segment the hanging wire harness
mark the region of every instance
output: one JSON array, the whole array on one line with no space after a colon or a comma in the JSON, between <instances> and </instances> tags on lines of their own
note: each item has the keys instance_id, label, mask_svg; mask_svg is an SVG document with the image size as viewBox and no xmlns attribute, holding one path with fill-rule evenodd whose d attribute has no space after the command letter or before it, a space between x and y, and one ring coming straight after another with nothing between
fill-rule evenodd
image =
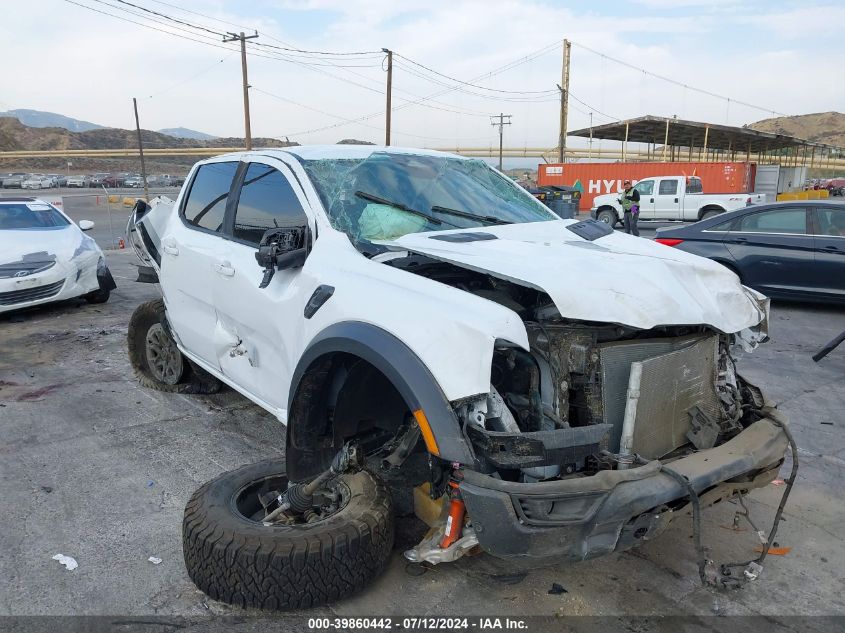
<instances>
[{"instance_id":1,"label":"hanging wire harness","mask_svg":"<svg viewBox=\"0 0 845 633\"><path fill-rule=\"evenodd\" d=\"M661 465L661 472L670 477L686 489L692 506L693 516L693 539L698 561L698 572L702 585L715 587L719 589L739 589L745 581L757 580L763 569L763 563L773 544L788 499L797 477L798 465L798 448L793 436L787 425L778 420L770 418L770 422L780 427L786 435L791 452L792 462L790 476L785 482L785 487L767 538L758 530L750 518L748 510L740 494L739 501L744 511L737 514L745 517L756 533L761 535L762 551L758 557L747 561L723 563L716 567L716 563L708 558L706 549L701 543L701 506L699 496L687 478L665 465ZM743 569L742 575L734 574L735 569ZM637 458L640 463L644 463L648 460Z\"/></svg>"}]
</instances>

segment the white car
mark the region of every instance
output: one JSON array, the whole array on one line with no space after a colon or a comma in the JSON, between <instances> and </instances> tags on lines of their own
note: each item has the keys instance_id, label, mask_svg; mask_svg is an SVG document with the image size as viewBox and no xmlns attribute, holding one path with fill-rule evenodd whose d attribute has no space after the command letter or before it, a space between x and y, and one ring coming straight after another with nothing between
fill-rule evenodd
<instances>
[{"instance_id":1,"label":"white car","mask_svg":"<svg viewBox=\"0 0 845 633\"><path fill-rule=\"evenodd\" d=\"M717 263L617 232L602 222L562 220L526 191L482 161L432 151L366 146L325 146L259 150L220 156L195 165L175 202L137 203L128 234L164 297L138 306L129 323L129 358L143 385L166 391L205 393L225 382L286 424L285 460L264 461L224 474L196 491L183 517L183 552L191 580L217 600L282 609L317 605L357 590L384 568L393 544L393 521L386 479L434 530L404 555L413 562L449 563L476 546L500 558L581 560L621 551L657 536L692 503L697 522L699 508L766 485L776 477L791 439L783 417L735 370L734 344L750 351L767 337L768 300ZM698 547L702 582L732 582L721 577Z\"/></svg>"},{"instance_id":2,"label":"white car","mask_svg":"<svg viewBox=\"0 0 845 633\"><path fill-rule=\"evenodd\" d=\"M633 188L640 193L639 212L639 219L654 220L676 220L697 221L754 204L765 203L765 195L750 193L703 193L703 186L700 177L670 176L646 178L636 182ZM622 220L623 214L619 199L622 193L596 195L590 213L591 217L605 223L613 225Z\"/></svg>"},{"instance_id":3,"label":"white car","mask_svg":"<svg viewBox=\"0 0 845 633\"><path fill-rule=\"evenodd\" d=\"M39 189L50 188L55 185L55 181L52 176L42 175L33 175L22 182L22 189Z\"/></svg>"},{"instance_id":4,"label":"white car","mask_svg":"<svg viewBox=\"0 0 845 633\"><path fill-rule=\"evenodd\" d=\"M80 296L92 303L102 303L108 300L110 291L116 287L103 255L95 241L82 232L94 226L93 222L83 220L77 225L61 211L48 203L32 198L0 198L0 313Z\"/></svg>"},{"instance_id":5,"label":"white car","mask_svg":"<svg viewBox=\"0 0 845 633\"><path fill-rule=\"evenodd\" d=\"M83 175L69 176L67 180L66 186L70 188L83 188L88 187L90 177Z\"/></svg>"}]
</instances>

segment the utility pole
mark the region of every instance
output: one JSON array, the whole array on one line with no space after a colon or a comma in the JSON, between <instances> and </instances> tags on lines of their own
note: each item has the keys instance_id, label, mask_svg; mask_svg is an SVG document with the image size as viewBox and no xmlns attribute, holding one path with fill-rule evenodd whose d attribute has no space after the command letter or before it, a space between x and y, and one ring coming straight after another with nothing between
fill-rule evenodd
<instances>
[{"instance_id":1,"label":"utility pole","mask_svg":"<svg viewBox=\"0 0 845 633\"><path fill-rule=\"evenodd\" d=\"M567 131L570 63L571 44L568 39L564 39L563 44L562 74L561 83L558 87L561 93L560 113L559 152L559 163L565 162L565 155Z\"/></svg>"},{"instance_id":2,"label":"utility pole","mask_svg":"<svg viewBox=\"0 0 845 633\"><path fill-rule=\"evenodd\" d=\"M246 52L246 40L258 38L257 30L253 35L247 36L242 32L238 34L229 32L229 38L224 36L223 42L240 41L241 51L243 94L245 130L245 146L247 150L252 150L252 145L249 102L247 65Z\"/></svg>"},{"instance_id":3,"label":"utility pole","mask_svg":"<svg viewBox=\"0 0 845 633\"><path fill-rule=\"evenodd\" d=\"M589 155L590 161L592 158L593 135L593 113L591 112L589 113L590 125L589 150Z\"/></svg>"},{"instance_id":4,"label":"utility pole","mask_svg":"<svg viewBox=\"0 0 845 633\"><path fill-rule=\"evenodd\" d=\"M136 129L140 159L142 180L144 189L145 199L149 202L149 193L144 158L142 141L137 104L137 100L133 96L133 103L136 125Z\"/></svg>"},{"instance_id":5,"label":"utility pole","mask_svg":"<svg viewBox=\"0 0 845 633\"><path fill-rule=\"evenodd\" d=\"M511 125L510 119L512 115L500 113L501 114L491 116L491 125L499 127L499 160L498 167L499 171L503 171L503 129L504 125ZM504 121L506 117L508 120Z\"/></svg>"},{"instance_id":6,"label":"utility pole","mask_svg":"<svg viewBox=\"0 0 845 633\"><path fill-rule=\"evenodd\" d=\"M391 141L391 123L392 107L391 103L392 99L392 64L393 52L388 49L384 48L381 50L387 54L387 75L386 98L385 144L385 145L390 147Z\"/></svg>"}]
</instances>

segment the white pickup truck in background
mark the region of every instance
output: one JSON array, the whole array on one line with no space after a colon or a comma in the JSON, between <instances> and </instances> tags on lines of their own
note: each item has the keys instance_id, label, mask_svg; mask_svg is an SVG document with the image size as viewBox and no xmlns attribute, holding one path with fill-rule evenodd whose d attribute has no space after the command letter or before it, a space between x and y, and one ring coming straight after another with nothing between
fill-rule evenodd
<instances>
[{"instance_id":1,"label":"white pickup truck in background","mask_svg":"<svg viewBox=\"0 0 845 633\"><path fill-rule=\"evenodd\" d=\"M704 194L701 179L697 177L672 176L646 178L635 183L634 188L640 192L640 219L676 220L697 221L727 211L765 202L765 194L742 193ZM613 225L622 219L622 208L618 201L619 193L596 196L589 215L595 219Z\"/></svg>"}]
</instances>

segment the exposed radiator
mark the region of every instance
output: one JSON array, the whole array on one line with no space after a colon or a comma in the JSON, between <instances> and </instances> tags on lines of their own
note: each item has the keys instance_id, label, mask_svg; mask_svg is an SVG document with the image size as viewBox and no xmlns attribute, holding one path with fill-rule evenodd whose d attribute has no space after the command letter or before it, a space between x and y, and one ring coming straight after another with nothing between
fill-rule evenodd
<instances>
[{"instance_id":1,"label":"exposed radiator","mask_svg":"<svg viewBox=\"0 0 845 633\"><path fill-rule=\"evenodd\" d=\"M632 450L647 458L658 458L688 442L686 434L690 427L689 410L696 405L707 416L716 421L720 419L721 411L715 387L718 344L718 336L693 336L670 339L655 339L604 344L600 348L602 382L602 399L605 421L613 426L609 440L609 450L618 452L632 362L642 362L643 369Z\"/></svg>"}]
</instances>

